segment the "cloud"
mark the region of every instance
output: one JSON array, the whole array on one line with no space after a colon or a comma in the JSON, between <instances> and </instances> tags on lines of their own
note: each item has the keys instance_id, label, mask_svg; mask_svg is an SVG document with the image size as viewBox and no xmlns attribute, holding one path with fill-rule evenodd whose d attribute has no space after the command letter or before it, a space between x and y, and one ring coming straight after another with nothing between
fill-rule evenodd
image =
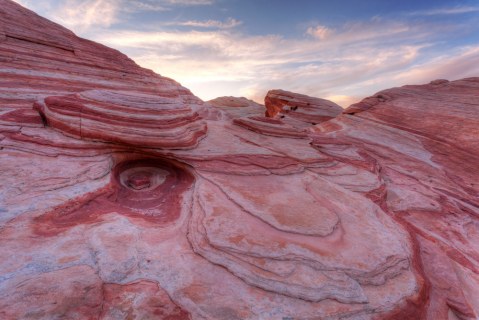
<instances>
[{"instance_id":1,"label":"cloud","mask_svg":"<svg viewBox=\"0 0 479 320\"><path fill-rule=\"evenodd\" d=\"M468 45L458 44L462 36L469 36L478 30L477 25L465 19L455 23L442 20L418 19L402 15L385 19L377 17L362 21L351 21L331 27L320 24L309 25L303 30L308 37L288 38L277 35L246 35L233 27L242 22L231 18L222 21L216 20L170 22L158 25L154 31L120 29L118 24L114 30L106 27L115 23L134 1L122 2L124 4L107 9L104 14L112 17L99 24L94 15L85 20L89 26L81 35L120 50L128 55L141 65L180 82L205 100L224 95L243 95L261 103L268 90L278 88L330 99L345 107L361 98L386 88L405 84L426 83L436 78L455 79L479 74L479 40ZM162 6L207 5L212 1L153 1L141 0L141 3L157 4ZM100 2L106 9L112 0L86 0L92 3ZM170 26L191 26L194 30L171 30ZM47 0L36 0L35 4L48 4ZM72 14L72 20L82 19L82 16ZM457 7L455 12L468 10Z\"/></svg>"},{"instance_id":2,"label":"cloud","mask_svg":"<svg viewBox=\"0 0 479 320\"><path fill-rule=\"evenodd\" d=\"M458 54L466 52L449 49L435 49L445 34L456 34L458 30L444 23L437 24L423 23L410 24L406 22L376 19L367 21L347 23L334 29L328 36L297 39L286 38L276 35L253 36L235 32L229 29L196 31L165 30L154 32L126 31L108 31L99 36L95 40L117 48L128 54L141 65L179 81L205 100L222 95L244 95L261 103L268 89L278 88L330 99L344 106L385 88L410 83L417 83L418 79L427 82L435 78L456 78L479 72L479 66L469 63L466 67L455 70L446 66L463 61L457 59ZM470 54L463 59L477 59L475 55ZM321 30L318 25L312 27L311 31ZM436 50L440 50L441 58L436 57Z\"/></svg>"},{"instance_id":3,"label":"cloud","mask_svg":"<svg viewBox=\"0 0 479 320\"><path fill-rule=\"evenodd\" d=\"M55 17L55 21L69 28L71 28L78 32L95 26L108 27L117 22L118 20L118 14L121 7L118 1L112 0L84 0L80 1L76 0L67 0L51 15Z\"/></svg>"},{"instance_id":4,"label":"cloud","mask_svg":"<svg viewBox=\"0 0 479 320\"><path fill-rule=\"evenodd\" d=\"M208 20L202 21L192 20L188 21L178 22L165 23L164 25L185 26L204 28L209 28L228 29L233 28L242 24L242 21L240 21L230 17L230 18L226 19L224 22L216 20Z\"/></svg>"},{"instance_id":5,"label":"cloud","mask_svg":"<svg viewBox=\"0 0 479 320\"><path fill-rule=\"evenodd\" d=\"M155 3L137 0L138 1L128 1L126 5L122 6L123 10L128 12L143 11L150 11L156 12L163 11L167 11L171 10L171 9L162 4Z\"/></svg>"},{"instance_id":6,"label":"cloud","mask_svg":"<svg viewBox=\"0 0 479 320\"><path fill-rule=\"evenodd\" d=\"M416 16L423 16L444 15L450 15L463 14L470 13L479 12L479 7L475 6L455 6L457 7L439 8L428 10L418 11L409 13L409 15Z\"/></svg>"},{"instance_id":7,"label":"cloud","mask_svg":"<svg viewBox=\"0 0 479 320\"><path fill-rule=\"evenodd\" d=\"M123 7L121 1L115 0L67 0L57 3L50 0L16 0L14 1L32 10L45 17L73 30L75 32L80 33L84 32L93 27L108 27L119 21L119 15Z\"/></svg>"},{"instance_id":8,"label":"cloud","mask_svg":"<svg viewBox=\"0 0 479 320\"><path fill-rule=\"evenodd\" d=\"M439 56L432 60L425 63L420 63L415 65L407 70L400 72L393 77L393 79L398 81L412 84L417 83L423 83L434 79L443 78L456 79L460 78L478 76L479 74L479 45L474 46L469 46L457 49L452 52L452 54Z\"/></svg>"},{"instance_id":9,"label":"cloud","mask_svg":"<svg viewBox=\"0 0 479 320\"><path fill-rule=\"evenodd\" d=\"M170 4L173 5L192 6L207 5L211 5L216 1L212 0L165 0L165 2Z\"/></svg>"},{"instance_id":10,"label":"cloud","mask_svg":"<svg viewBox=\"0 0 479 320\"><path fill-rule=\"evenodd\" d=\"M123 20L127 20L126 14L144 11L154 12L165 11L171 11L174 7L197 6L210 5L214 4L214 0L68 0L56 2L51 0L13 0L16 2L56 22L61 24L77 33L82 34L94 27L102 27L107 28L116 23ZM225 28L234 27L242 23L239 21L231 18L224 22L212 20L206 21L189 21L193 27L195 22L197 27L212 27Z\"/></svg>"},{"instance_id":11,"label":"cloud","mask_svg":"<svg viewBox=\"0 0 479 320\"><path fill-rule=\"evenodd\" d=\"M306 34L307 34L321 40L323 40L332 35L333 31L333 30L325 26L320 25L316 25L318 26L310 27L307 29Z\"/></svg>"},{"instance_id":12,"label":"cloud","mask_svg":"<svg viewBox=\"0 0 479 320\"><path fill-rule=\"evenodd\" d=\"M212 5L216 2L213 0L116 0L122 2L123 10L128 11L133 11L137 10L144 11L169 11L176 7L201 6Z\"/></svg>"}]
</instances>

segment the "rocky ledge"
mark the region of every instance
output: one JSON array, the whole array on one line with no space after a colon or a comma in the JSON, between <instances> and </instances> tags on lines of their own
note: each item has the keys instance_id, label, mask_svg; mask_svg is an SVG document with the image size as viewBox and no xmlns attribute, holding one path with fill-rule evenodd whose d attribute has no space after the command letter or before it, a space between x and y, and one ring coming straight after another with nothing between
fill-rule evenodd
<instances>
[{"instance_id":1,"label":"rocky ledge","mask_svg":"<svg viewBox=\"0 0 479 320\"><path fill-rule=\"evenodd\" d=\"M327 100L276 90L267 93L264 106L243 98L223 97L205 103L174 81L141 68L119 52L78 37L62 27L40 17L9 0L0 0L0 254L0 319L472 319L479 317L479 77L385 90L343 110Z\"/></svg>"}]
</instances>

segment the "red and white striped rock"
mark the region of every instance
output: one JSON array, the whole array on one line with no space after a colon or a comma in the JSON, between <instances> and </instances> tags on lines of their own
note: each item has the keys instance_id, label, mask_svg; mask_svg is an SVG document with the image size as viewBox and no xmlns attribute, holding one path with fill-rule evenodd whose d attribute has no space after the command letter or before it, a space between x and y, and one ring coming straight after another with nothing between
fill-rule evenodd
<instances>
[{"instance_id":1,"label":"red and white striped rock","mask_svg":"<svg viewBox=\"0 0 479 320\"><path fill-rule=\"evenodd\" d=\"M262 116L264 113L264 106L253 101L242 97L228 97L219 97L207 102L214 107L220 109L232 119L249 116Z\"/></svg>"},{"instance_id":2,"label":"red and white striped rock","mask_svg":"<svg viewBox=\"0 0 479 320\"><path fill-rule=\"evenodd\" d=\"M255 132L267 135L283 137L300 138L305 138L309 135L306 129L301 129L286 123L280 119L276 119L260 116L253 116L251 117L245 117L234 119L234 124L241 126Z\"/></svg>"},{"instance_id":3,"label":"red and white striped rock","mask_svg":"<svg viewBox=\"0 0 479 320\"><path fill-rule=\"evenodd\" d=\"M343 110L340 106L331 101L282 90L270 90L265 97L266 115L268 117L291 118L300 122L304 122L310 124L317 124L335 117L340 114Z\"/></svg>"},{"instance_id":4,"label":"red and white striped rock","mask_svg":"<svg viewBox=\"0 0 479 320\"><path fill-rule=\"evenodd\" d=\"M264 107L244 99L227 97L204 103L174 81L139 67L121 53L81 38L8 0L0 0L0 241L0 319L37 318L127 319L131 318L198 319L476 319L479 314L479 230L478 176L479 78L389 89L350 107L340 116L337 107L309 109L286 110L285 104L274 118L264 116ZM292 101L317 101L290 93Z\"/></svg>"},{"instance_id":5,"label":"red and white striped rock","mask_svg":"<svg viewBox=\"0 0 479 320\"><path fill-rule=\"evenodd\" d=\"M45 120L46 124L70 136L81 139L116 143L148 148L172 148L179 149L195 147L207 131L206 125L201 119L198 113L193 111L188 105L179 103L176 99L138 93L97 90L92 90L65 96L50 96L34 104L35 108Z\"/></svg>"},{"instance_id":6,"label":"red and white striped rock","mask_svg":"<svg viewBox=\"0 0 479 320\"><path fill-rule=\"evenodd\" d=\"M332 119L341 113L343 109L331 101L281 90L270 90L265 97L265 109L264 116L254 115L234 119L234 123L249 129L255 132L267 135L297 138L303 138L307 137L311 127L319 123Z\"/></svg>"},{"instance_id":7,"label":"red and white striped rock","mask_svg":"<svg viewBox=\"0 0 479 320\"><path fill-rule=\"evenodd\" d=\"M420 86L407 86L385 90L346 109L343 115L317 127L317 133L313 135L313 145L324 154L329 154L344 164L365 168L372 168L380 183L379 187L366 193L368 197L385 210L407 229L412 236L416 254L415 265L428 285L423 299L428 299L428 303L418 308L395 313L395 318L448 319L454 318L475 319L479 316L478 294L479 280L479 247L477 243L479 231L479 147L477 138L479 134L479 77L455 81L433 81L429 84ZM357 180L358 174L349 175L349 180Z\"/></svg>"},{"instance_id":8,"label":"red and white striped rock","mask_svg":"<svg viewBox=\"0 0 479 320\"><path fill-rule=\"evenodd\" d=\"M287 123L278 118L275 119L264 116L265 112L265 106L259 104L246 98L230 97L220 97L215 99L208 101L211 105L220 110L226 115L226 119L233 120L234 124L241 126L255 132L266 135L274 136L298 138L307 138L307 131L302 123L299 127Z\"/></svg>"}]
</instances>

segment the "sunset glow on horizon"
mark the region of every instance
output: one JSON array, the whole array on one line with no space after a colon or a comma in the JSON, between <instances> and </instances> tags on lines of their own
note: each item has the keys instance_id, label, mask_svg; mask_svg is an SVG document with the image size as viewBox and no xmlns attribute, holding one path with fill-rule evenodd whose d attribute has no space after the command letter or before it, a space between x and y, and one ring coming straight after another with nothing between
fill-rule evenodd
<instances>
[{"instance_id":1,"label":"sunset glow on horizon","mask_svg":"<svg viewBox=\"0 0 479 320\"><path fill-rule=\"evenodd\" d=\"M479 1L473 1L366 1L359 3L351 0L321 1L168 0L15 0L20 4L70 29L80 36L120 50L142 66L179 82L205 101L220 96L244 96L261 103L268 89L282 89L332 100L344 107L380 90L395 86L426 83L439 77L451 80L479 75Z\"/></svg>"}]
</instances>

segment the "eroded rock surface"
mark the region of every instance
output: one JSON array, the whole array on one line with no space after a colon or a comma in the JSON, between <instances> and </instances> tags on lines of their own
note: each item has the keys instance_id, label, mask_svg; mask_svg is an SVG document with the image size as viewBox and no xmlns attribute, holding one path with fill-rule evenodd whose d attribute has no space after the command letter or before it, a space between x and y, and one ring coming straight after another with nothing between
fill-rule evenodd
<instances>
[{"instance_id":1,"label":"eroded rock surface","mask_svg":"<svg viewBox=\"0 0 479 320\"><path fill-rule=\"evenodd\" d=\"M133 145L155 148L191 148L197 145L200 138L204 137L207 131L206 124L200 120L200 116L187 105L175 98L160 97L155 95L99 90L90 90L76 94L61 96L50 96L35 103L34 109L38 110L46 125L58 130L69 136L82 139Z\"/></svg>"},{"instance_id":2,"label":"eroded rock surface","mask_svg":"<svg viewBox=\"0 0 479 320\"><path fill-rule=\"evenodd\" d=\"M385 90L343 111L328 101L280 91L268 94L266 108L247 99L226 97L204 103L176 82L141 68L119 52L81 38L10 1L0 0L0 256L0 318L9 319L431 319L476 319L479 314L479 197L479 77Z\"/></svg>"},{"instance_id":3,"label":"eroded rock surface","mask_svg":"<svg viewBox=\"0 0 479 320\"><path fill-rule=\"evenodd\" d=\"M340 114L343 110L340 106L331 101L323 99L281 90L270 90L265 97L266 116L271 117L290 118L302 122L316 124L329 120Z\"/></svg>"},{"instance_id":4,"label":"eroded rock surface","mask_svg":"<svg viewBox=\"0 0 479 320\"><path fill-rule=\"evenodd\" d=\"M262 110L262 112L235 118L233 119L234 123L255 132L267 135L282 137L301 138L307 137L311 127L319 123L332 119L341 113L343 109L332 101L316 98L281 90L270 90L265 97L265 103L266 111ZM229 99L230 105L233 100Z\"/></svg>"}]
</instances>

